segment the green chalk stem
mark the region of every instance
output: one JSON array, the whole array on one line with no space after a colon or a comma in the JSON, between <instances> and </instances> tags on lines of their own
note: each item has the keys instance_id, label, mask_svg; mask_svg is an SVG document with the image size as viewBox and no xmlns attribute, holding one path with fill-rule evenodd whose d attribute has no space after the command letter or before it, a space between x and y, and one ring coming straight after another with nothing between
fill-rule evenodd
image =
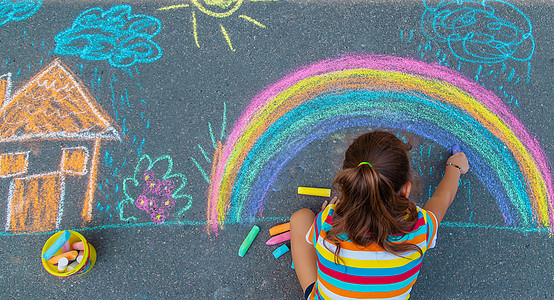
<instances>
[{"instance_id":1,"label":"green chalk stem","mask_svg":"<svg viewBox=\"0 0 554 300\"><path fill-rule=\"evenodd\" d=\"M245 254L249 248L253 241L259 233L260 229L258 226L254 225L253 227L245 239L242 243L239 249L239 253L238 253L240 257L244 257Z\"/></svg>"}]
</instances>

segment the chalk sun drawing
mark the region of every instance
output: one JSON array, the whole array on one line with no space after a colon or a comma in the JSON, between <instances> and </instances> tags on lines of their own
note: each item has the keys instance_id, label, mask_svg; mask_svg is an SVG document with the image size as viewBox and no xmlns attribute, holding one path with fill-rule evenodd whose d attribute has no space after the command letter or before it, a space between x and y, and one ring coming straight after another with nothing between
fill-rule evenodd
<instances>
[{"instance_id":1,"label":"chalk sun drawing","mask_svg":"<svg viewBox=\"0 0 554 300\"><path fill-rule=\"evenodd\" d=\"M87 182L87 188L83 195L81 216L83 224L91 220L101 140L120 140L120 136L114 126L113 122L73 73L58 60L54 60L51 64L42 70L23 87L11 96L10 89L11 85L10 76L0 76L0 144L16 142L24 148L30 147L30 142L46 143L51 140L61 141L63 145L59 167L51 172L36 174L28 174L33 171L28 169L29 159L40 159L30 156L30 151L15 153L0 153L0 178L12 177L9 189L5 230L15 232L40 232L57 229L62 219L65 197L65 187L67 183L82 181Z\"/></svg>"},{"instance_id":2,"label":"chalk sun drawing","mask_svg":"<svg viewBox=\"0 0 554 300\"><path fill-rule=\"evenodd\" d=\"M33 15L39 10L42 5L42 0L25 0L21 1L5 0L0 0L0 26L1 26L11 21L20 21L28 18Z\"/></svg>"},{"instance_id":3,"label":"chalk sun drawing","mask_svg":"<svg viewBox=\"0 0 554 300\"><path fill-rule=\"evenodd\" d=\"M530 60L534 52L535 44L530 20L522 11L512 4L499 0L485 0L481 1L459 0L442 1L436 6L431 5L429 0L422 1L426 9L422 16L421 23L421 28L425 36L430 40L447 45L451 53L458 59L465 62L478 63L499 63L510 59L524 62Z\"/></svg>"},{"instance_id":4,"label":"chalk sun drawing","mask_svg":"<svg viewBox=\"0 0 554 300\"><path fill-rule=\"evenodd\" d=\"M55 53L63 55L77 55L86 60L108 60L112 66L122 68L130 67L138 63L148 63L158 60L162 55L162 48L152 40L160 31L162 26L161 22L152 16L133 14L131 6L127 5L117 5L105 11L100 8L93 8L85 11L76 18L71 26L58 34L55 38L56 44Z\"/></svg>"},{"instance_id":5,"label":"chalk sun drawing","mask_svg":"<svg viewBox=\"0 0 554 300\"><path fill-rule=\"evenodd\" d=\"M356 127L383 127L403 129L429 139L446 148L458 143L464 149L472 166L472 172L483 184L494 198L508 227L535 228L554 231L554 207L552 179L547 158L536 140L495 94L456 72L445 67L405 58L364 54L353 54L340 58L321 61L300 69L272 85L255 97L232 128L226 142L219 147L213 158L207 205L207 224L209 231L217 233L220 225L230 218L233 223L262 214L267 193L284 166L298 153L314 140L327 138L340 129Z\"/></svg>"},{"instance_id":6,"label":"chalk sun drawing","mask_svg":"<svg viewBox=\"0 0 554 300\"><path fill-rule=\"evenodd\" d=\"M128 206L133 206L145 212L149 215L152 222L159 224L164 223L173 208L178 205L177 215L181 215L191 207L193 197L182 192L187 182L187 178L182 173L173 173L173 160L169 155L162 156L153 161L148 154L143 154L139 160L135 169L133 177L123 179L123 191L125 195L125 199L121 200L119 204L120 210L120 219L123 221L137 221L134 211L128 212ZM157 172L165 169L165 172Z\"/></svg>"},{"instance_id":7,"label":"chalk sun drawing","mask_svg":"<svg viewBox=\"0 0 554 300\"><path fill-rule=\"evenodd\" d=\"M181 4L162 7L157 10L162 11L168 11L176 9L191 7L191 15L193 31L193 35L196 46L200 49L200 44L198 34L198 30L196 12L202 13L211 17L220 19L227 18L235 14L243 4L244 0L190 0L191 4ZM230 50L234 52L237 50L233 46L230 35L224 26L220 21L219 25L221 32ZM244 14L239 14L238 17L251 23L261 28L266 28L266 26L255 19ZM251 0L250 2L277 1L275 0Z\"/></svg>"}]
</instances>

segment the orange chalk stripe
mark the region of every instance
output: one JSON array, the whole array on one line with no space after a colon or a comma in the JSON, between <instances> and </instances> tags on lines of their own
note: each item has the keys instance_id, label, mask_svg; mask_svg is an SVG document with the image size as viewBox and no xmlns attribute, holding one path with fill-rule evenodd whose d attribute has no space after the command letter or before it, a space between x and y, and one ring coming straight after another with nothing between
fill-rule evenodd
<instances>
[{"instance_id":1,"label":"orange chalk stripe","mask_svg":"<svg viewBox=\"0 0 554 300\"><path fill-rule=\"evenodd\" d=\"M63 257L67 258L70 261L76 259L77 255L78 257L78 252L75 250L71 250L73 251L66 252L52 257L52 258L46 261L49 263L54 264L58 263L59 259Z\"/></svg>"},{"instance_id":2,"label":"orange chalk stripe","mask_svg":"<svg viewBox=\"0 0 554 300\"><path fill-rule=\"evenodd\" d=\"M290 231L290 223L291 222L282 224L272 227L269 231L271 236L275 235L288 231Z\"/></svg>"}]
</instances>

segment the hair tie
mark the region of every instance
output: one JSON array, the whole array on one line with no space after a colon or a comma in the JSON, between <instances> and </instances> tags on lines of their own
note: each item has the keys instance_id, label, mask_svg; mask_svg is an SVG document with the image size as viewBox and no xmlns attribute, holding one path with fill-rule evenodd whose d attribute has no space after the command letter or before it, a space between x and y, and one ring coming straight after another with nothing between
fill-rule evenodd
<instances>
[{"instance_id":1,"label":"hair tie","mask_svg":"<svg viewBox=\"0 0 554 300\"><path fill-rule=\"evenodd\" d=\"M366 162L362 162L358 164L358 167L362 165L363 164L369 165L371 168L372 166L370 163Z\"/></svg>"}]
</instances>

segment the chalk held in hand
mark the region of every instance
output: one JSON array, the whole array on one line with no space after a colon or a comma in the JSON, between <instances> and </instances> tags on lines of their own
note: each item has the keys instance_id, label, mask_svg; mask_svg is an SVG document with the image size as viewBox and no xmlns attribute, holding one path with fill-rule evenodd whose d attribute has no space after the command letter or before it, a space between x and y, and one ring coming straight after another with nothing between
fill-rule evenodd
<instances>
[{"instance_id":1,"label":"chalk held in hand","mask_svg":"<svg viewBox=\"0 0 554 300\"><path fill-rule=\"evenodd\" d=\"M313 196L330 197L331 193L331 191L330 189L320 188L302 187L298 187L298 194L309 195Z\"/></svg>"},{"instance_id":2,"label":"chalk held in hand","mask_svg":"<svg viewBox=\"0 0 554 300\"><path fill-rule=\"evenodd\" d=\"M276 258L278 258L289 251L290 250L286 244L285 244L281 246L280 247L273 251L273 256Z\"/></svg>"},{"instance_id":3,"label":"chalk held in hand","mask_svg":"<svg viewBox=\"0 0 554 300\"><path fill-rule=\"evenodd\" d=\"M253 227L245 239L242 243L239 249L239 253L238 253L240 257L244 257L244 256L249 248L253 241L259 233L260 229L258 226L254 225Z\"/></svg>"},{"instance_id":4,"label":"chalk held in hand","mask_svg":"<svg viewBox=\"0 0 554 300\"><path fill-rule=\"evenodd\" d=\"M290 231L288 231L288 232L277 235L269 239L266 243L266 245L276 245L276 244L290 240Z\"/></svg>"},{"instance_id":5,"label":"chalk held in hand","mask_svg":"<svg viewBox=\"0 0 554 300\"><path fill-rule=\"evenodd\" d=\"M43 257L46 260L50 260L55 253L68 241L71 235L71 233L67 230L65 230L47 250L44 252Z\"/></svg>"},{"instance_id":6,"label":"chalk held in hand","mask_svg":"<svg viewBox=\"0 0 554 300\"><path fill-rule=\"evenodd\" d=\"M288 231L290 231L290 222L282 224L278 225L277 225L271 228L269 231L271 236L275 235Z\"/></svg>"},{"instance_id":7,"label":"chalk held in hand","mask_svg":"<svg viewBox=\"0 0 554 300\"><path fill-rule=\"evenodd\" d=\"M452 145L451 152L453 154L457 154L455 153L461 152L461 149L459 145L457 144L453 146Z\"/></svg>"}]
</instances>

